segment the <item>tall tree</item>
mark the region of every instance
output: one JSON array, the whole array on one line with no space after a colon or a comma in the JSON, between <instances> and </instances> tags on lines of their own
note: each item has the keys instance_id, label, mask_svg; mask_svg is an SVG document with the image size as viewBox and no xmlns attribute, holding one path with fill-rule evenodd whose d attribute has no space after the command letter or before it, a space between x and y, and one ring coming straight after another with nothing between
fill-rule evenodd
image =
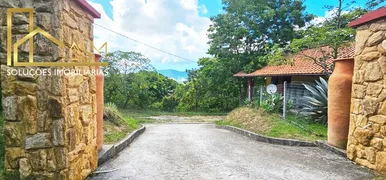
<instances>
[{"instance_id":1,"label":"tall tree","mask_svg":"<svg viewBox=\"0 0 386 180\"><path fill-rule=\"evenodd\" d=\"M304 12L305 8L301 0L273 0L269 1L263 0L223 0L225 13L211 18L213 24L209 29L210 47L208 52L213 55L216 55L220 60L231 61L229 71L236 72L242 70L251 71L266 64L256 57L267 54L266 49L274 44L278 44L283 47L294 38L299 37L296 28L303 27L314 17Z\"/></svg>"},{"instance_id":2,"label":"tall tree","mask_svg":"<svg viewBox=\"0 0 386 180\"><path fill-rule=\"evenodd\" d=\"M367 9L372 10L377 7L381 4L385 2L386 2L385 0L368 0L366 4L367 8Z\"/></svg>"},{"instance_id":3,"label":"tall tree","mask_svg":"<svg viewBox=\"0 0 386 180\"><path fill-rule=\"evenodd\" d=\"M140 53L118 51L108 54L107 58L100 59L103 62L109 62L109 66L103 68L106 73L104 89L105 93L105 102L112 102L123 108L148 108L155 103L160 101L177 87L177 82L162 75L154 71L154 69L150 64L150 60Z\"/></svg>"},{"instance_id":4,"label":"tall tree","mask_svg":"<svg viewBox=\"0 0 386 180\"><path fill-rule=\"evenodd\" d=\"M179 110L188 111L194 110L199 111L227 111L232 109L238 106L238 83L236 79L232 76L233 74L216 58L201 58L198 63L200 67L199 69L195 70L188 71L189 75L188 81L182 86L184 87L177 90L181 91L185 91L181 97L181 101L179 105ZM178 91L177 94L181 94Z\"/></svg>"},{"instance_id":5,"label":"tall tree","mask_svg":"<svg viewBox=\"0 0 386 180\"><path fill-rule=\"evenodd\" d=\"M350 45L354 40L355 34L355 30L349 27L348 28L348 23L358 18L369 10L354 6L356 1L342 0L337 0L337 6L326 6L326 8L332 15L332 16L317 24L311 24L306 30L298 31L302 33L302 37L293 39L289 45L284 47L276 46L273 48L267 59L272 60L271 64L286 63L291 63L290 54L294 55L297 54L301 55L308 59L312 60L316 64L323 68L326 74L330 74L333 67L325 60L330 59L334 59L338 58L339 52L340 49ZM313 53L309 52L305 53L304 49L312 49Z\"/></svg>"},{"instance_id":6,"label":"tall tree","mask_svg":"<svg viewBox=\"0 0 386 180\"><path fill-rule=\"evenodd\" d=\"M267 61L264 57L267 53L270 47L276 44L283 46L287 45L293 38L300 37L296 29L304 27L313 17L305 12L305 7L302 1L296 0L223 0L224 8L224 13L211 18L212 24L208 30L208 34L210 47L208 53L214 56L213 58L201 58L198 63L200 68L195 71L191 71L189 81L180 89L184 89L186 93L182 98L179 107L183 109L194 109L194 107L189 106L189 102L199 107L196 109L207 111L223 111L232 109L238 106L242 90L246 83L232 76L239 71L246 71L250 72L266 65Z\"/></svg>"}]
</instances>

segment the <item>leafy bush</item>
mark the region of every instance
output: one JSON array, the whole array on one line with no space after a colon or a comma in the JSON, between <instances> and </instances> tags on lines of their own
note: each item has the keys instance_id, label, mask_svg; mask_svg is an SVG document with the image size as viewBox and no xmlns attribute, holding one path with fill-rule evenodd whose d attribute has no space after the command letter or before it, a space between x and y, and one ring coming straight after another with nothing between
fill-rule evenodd
<instances>
[{"instance_id":1,"label":"leafy bush","mask_svg":"<svg viewBox=\"0 0 386 180\"><path fill-rule=\"evenodd\" d=\"M244 101L242 105L247 107L251 107L252 105L252 103L248 97L244 100Z\"/></svg>"},{"instance_id":2,"label":"leafy bush","mask_svg":"<svg viewBox=\"0 0 386 180\"><path fill-rule=\"evenodd\" d=\"M119 126L119 122L123 120L123 116L122 115L119 111L117 107L114 103L106 103L104 107L104 112L103 117L104 121L109 121Z\"/></svg>"},{"instance_id":3,"label":"leafy bush","mask_svg":"<svg viewBox=\"0 0 386 180\"><path fill-rule=\"evenodd\" d=\"M311 96L307 96L303 97L303 98L305 102L304 106L306 106L298 113L302 112L305 112L310 115L311 115L313 121L317 122L318 123L327 124L327 120L328 118L327 114L328 106L328 85L327 81L320 77L320 81L315 81L317 85L311 85L303 84L306 89L310 92L311 92Z\"/></svg>"},{"instance_id":4,"label":"leafy bush","mask_svg":"<svg viewBox=\"0 0 386 180\"><path fill-rule=\"evenodd\" d=\"M259 108L261 104L259 99L255 99L252 103L252 107L258 108L258 106Z\"/></svg>"},{"instance_id":5,"label":"leafy bush","mask_svg":"<svg viewBox=\"0 0 386 180\"><path fill-rule=\"evenodd\" d=\"M261 105L263 109L264 109L268 112L277 113L279 113L283 111L284 96L280 94L276 93L269 95L267 99L262 101ZM291 101L288 101L287 104L286 110L290 110L293 106Z\"/></svg>"},{"instance_id":6,"label":"leafy bush","mask_svg":"<svg viewBox=\"0 0 386 180\"><path fill-rule=\"evenodd\" d=\"M2 103L2 93L0 93L0 112L2 112L3 108ZM2 88L0 86L0 92L2 92ZM0 114L1 114L2 113L0 113Z\"/></svg>"},{"instance_id":7,"label":"leafy bush","mask_svg":"<svg viewBox=\"0 0 386 180\"><path fill-rule=\"evenodd\" d=\"M176 111L176 107L177 107L179 103L178 99L174 96L164 96L161 102L157 102L152 105L152 109L153 108L157 110L167 111L172 112Z\"/></svg>"},{"instance_id":8,"label":"leafy bush","mask_svg":"<svg viewBox=\"0 0 386 180\"><path fill-rule=\"evenodd\" d=\"M162 107L164 111L175 111L177 106L178 106L179 102L179 100L174 96L165 96L162 100Z\"/></svg>"},{"instance_id":9,"label":"leafy bush","mask_svg":"<svg viewBox=\"0 0 386 180\"><path fill-rule=\"evenodd\" d=\"M116 51L108 54L105 58L101 58L101 62L108 62L110 66L103 67L103 70L106 74L104 84L104 98L106 103L109 102L115 103L119 108L128 109L142 109L151 108L154 103L161 102L163 97L168 96L170 92L174 92L178 84L175 80L169 78L155 71L155 69L150 65L150 60L140 53ZM127 64L124 66L121 64Z\"/></svg>"}]
</instances>

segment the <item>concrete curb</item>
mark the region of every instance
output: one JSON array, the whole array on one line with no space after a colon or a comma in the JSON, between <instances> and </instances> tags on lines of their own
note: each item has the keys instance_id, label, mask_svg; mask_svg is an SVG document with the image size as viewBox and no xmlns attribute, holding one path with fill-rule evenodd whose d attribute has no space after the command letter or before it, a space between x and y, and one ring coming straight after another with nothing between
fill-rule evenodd
<instances>
[{"instance_id":1,"label":"concrete curb","mask_svg":"<svg viewBox=\"0 0 386 180\"><path fill-rule=\"evenodd\" d=\"M127 136L123 139L117 143L113 145L109 146L110 145L105 145L103 146L101 151L98 154L98 166L99 166L115 156L120 152L127 147L141 134L146 130L146 127L143 125L141 125L142 127L132 132Z\"/></svg>"},{"instance_id":2,"label":"concrete curb","mask_svg":"<svg viewBox=\"0 0 386 180\"><path fill-rule=\"evenodd\" d=\"M312 147L316 147L316 144L313 142L302 141L289 139L277 138L268 137L261 135L242 129L231 126L227 126L215 125L215 127L221 129L225 129L236 133L250 138L257 141L273 144L284 145L289 146L293 146Z\"/></svg>"},{"instance_id":3,"label":"concrete curb","mask_svg":"<svg viewBox=\"0 0 386 180\"><path fill-rule=\"evenodd\" d=\"M334 153L345 158L347 158L347 155L345 150L340 149L333 146L329 145L328 144L326 141L322 141L318 140L317 142L316 140L316 145L320 148Z\"/></svg>"}]
</instances>

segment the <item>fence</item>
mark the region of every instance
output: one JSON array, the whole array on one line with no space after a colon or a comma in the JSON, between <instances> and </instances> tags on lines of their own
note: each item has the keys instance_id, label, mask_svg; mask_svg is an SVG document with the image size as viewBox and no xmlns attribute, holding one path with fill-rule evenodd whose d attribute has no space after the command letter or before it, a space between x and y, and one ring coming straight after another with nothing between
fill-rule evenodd
<instances>
[{"instance_id":1,"label":"fence","mask_svg":"<svg viewBox=\"0 0 386 180\"><path fill-rule=\"evenodd\" d=\"M304 102L303 97L312 94L300 83L288 83L286 87L286 95L287 103L289 100L294 109L301 109L303 106ZM266 100L269 95L266 90L266 86L255 86L254 89L254 95L255 93L254 100L256 100L260 101ZM276 85L277 89L277 93L284 95L284 84L278 84L280 85Z\"/></svg>"},{"instance_id":2,"label":"fence","mask_svg":"<svg viewBox=\"0 0 386 180\"><path fill-rule=\"evenodd\" d=\"M276 85L277 89L277 92L285 97L283 101L284 101L283 106L283 117L286 118L286 114L285 114L287 107L290 102L292 109L296 111L302 109L305 103L304 100L303 96L309 96L311 93L306 89L302 83L297 82L297 83L287 83ZM253 99L261 104L261 102L267 99L270 95L266 90L268 88L265 86L255 86L253 89L254 96Z\"/></svg>"}]
</instances>

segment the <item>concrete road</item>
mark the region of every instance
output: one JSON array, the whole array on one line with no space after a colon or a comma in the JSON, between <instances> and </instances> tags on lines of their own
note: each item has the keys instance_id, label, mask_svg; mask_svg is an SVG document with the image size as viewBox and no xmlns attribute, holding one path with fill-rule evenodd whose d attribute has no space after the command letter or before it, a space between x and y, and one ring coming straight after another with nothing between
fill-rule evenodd
<instances>
[{"instance_id":1,"label":"concrete road","mask_svg":"<svg viewBox=\"0 0 386 180\"><path fill-rule=\"evenodd\" d=\"M308 179L312 180L321 179L370 179L374 176L371 172L352 163L348 160L324 150L314 147L294 147L275 145L254 141L247 138L226 130L216 129L213 124L161 124L157 125L148 125L146 130L132 145L121 152L118 157L107 162L96 170L116 170L109 173L99 174L91 177L92 180L107 179L111 180L132 179L141 179L145 180L162 179L233 179L237 180L246 179L297 179Z\"/></svg>"}]
</instances>

